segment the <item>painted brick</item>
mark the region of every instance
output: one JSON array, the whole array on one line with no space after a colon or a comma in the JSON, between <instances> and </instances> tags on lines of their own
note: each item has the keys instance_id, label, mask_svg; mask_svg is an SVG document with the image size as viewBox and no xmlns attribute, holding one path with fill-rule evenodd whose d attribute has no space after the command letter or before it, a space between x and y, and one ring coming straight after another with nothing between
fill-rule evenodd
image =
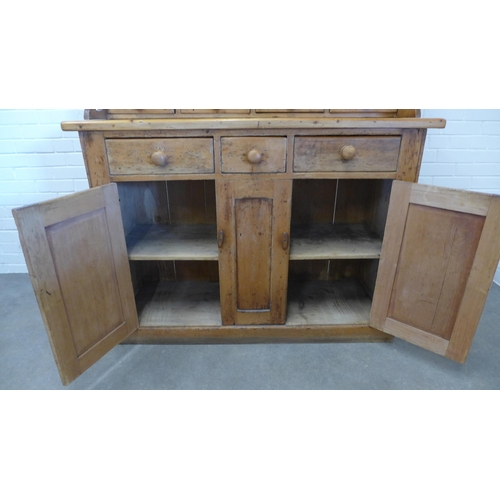
<instances>
[{"instance_id":1,"label":"painted brick","mask_svg":"<svg viewBox=\"0 0 500 500\"><path fill-rule=\"evenodd\" d=\"M22 252L22 249L20 243L0 243L0 252L4 254L18 254Z\"/></svg>"},{"instance_id":2,"label":"painted brick","mask_svg":"<svg viewBox=\"0 0 500 500\"><path fill-rule=\"evenodd\" d=\"M477 109L475 110L471 109L469 110L465 110L465 119L468 120L494 121L500 121L500 109Z\"/></svg>"},{"instance_id":3,"label":"painted brick","mask_svg":"<svg viewBox=\"0 0 500 500\"><path fill-rule=\"evenodd\" d=\"M88 189L89 189L89 184L87 179L83 180L75 180L74 183L75 191L82 191Z\"/></svg>"},{"instance_id":4,"label":"painted brick","mask_svg":"<svg viewBox=\"0 0 500 500\"><path fill-rule=\"evenodd\" d=\"M470 189L472 182L472 177L433 177L433 185L437 186L453 188L460 189Z\"/></svg>"},{"instance_id":5,"label":"painted brick","mask_svg":"<svg viewBox=\"0 0 500 500\"><path fill-rule=\"evenodd\" d=\"M436 161L437 157L437 150L424 149L424 153L422 158L422 162L425 163L431 163Z\"/></svg>"},{"instance_id":6,"label":"painted brick","mask_svg":"<svg viewBox=\"0 0 500 500\"><path fill-rule=\"evenodd\" d=\"M52 141L52 147L54 152L75 152L74 141L73 139L68 139L64 138L66 139L56 139Z\"/></svg>"},{"instance_id":7,"label":"painted brick","mask_svg":"<svg viewBox=\"0 0 500 500\"><path fill-rule=\"evenodd\" d=\"M28 156L23 154L22 155L16 154L10 155L0 155L0 168L7 167L19 167L28 166Z\"/></svg>"},{"instance_id":8,"label":"painted brick","mask_svg":"<svg viewBox=\"0 0 500 500\"><path fill-rule=\"evenodd\" d=\"M487 136L487 148L490 149L496 150L500 150L500 136Z\"/></svg>"},{"instance_id":9,"label":"painted brick","mask_svg":"<svg viewBox=\"0 0 500 500\"><path fill-rule=\"evenodd\" d=\"M74 180L46 180L48 181L41 180L36 182L37 191L41 193L48 192L56 193L63 192L72 192L74 189Z\"/></svg>"},{"instance_id":10,"label":"painted brick","mask_svg":"<svg viewBox=\"0 0 500 500\"><path fill-rule=\"evenodd\" d=\"M457 136L455 137L449 137L449 149L487 149L488 139L486 136Z\"/></svg>"},{"instance_id":11,"label":"painted brick","mask_svg":"<svg viewBox=\"0 0 500 500\"><path fill-rule=\"evenodd\" d=\"M485 122L483 125L483 133L487 135L499 135L500 137L500 121L498 122Z\"/></svg>"},{"instance_id":12,"label":"painted brick","mask_svg":"<svg viewBox=\"0 0 500 500\"><path fill-rule=\"evenodd\" d=\"M465 164L457 165L456 175L463 176L461 175L489 176L500 175L500 164Z\"/></svg>"},{"instance_id":13,"label":"painted brick","mask_svg":"<svg viewBox=\"0 0 500 500\"><path fill-rule=\"evenodd\" d=\"M37 116L38 114L39 123L44 124L60 124L60 122L65 121L83 120L84 110L38 110Z\"/></svg>"},{"instance_id":14,"label":"painted brick","mask_svg":"<svg viewBox=\"0 0 500 500\"><path fill-rule=\"evenodd\" d=\"M472 163L478 160L478 151L470 150L453 150L450 149L446 150L439 150L437 153L437 161L441 163L465 163L463 162Z\"/></svg>"},{"instance_id":15,"label":"painted brick","mask_svg":"<svg viewBox=\"0 0 500 500\"><path fill-rule=\"evenodd\" d=\"M422 165L421 171L424 175L431 176L454 176L456 173L456 168L457 168L455 164L448 164L432 163L430 164Z\"/></svg>"},{"instance_id":16,"label":"painted brick","mask_svg":"<svg viewBox=\"0 0 500 500\"><path fill-rule=\"evenodd\" d=\"M23 255L19 254L0 254L0 263L3 264L22 264L24 260Z\"/></svg>"},{"instance_id":17,"label":"painted brick","mask_svg":"<svg viewBox=\"0 0 500 500\"><path fill-rule=\"evenodd\" d=\"M441 135L428 135L427 140L426 138L425 148L428 149L445 149L449 147L449 145L450 137L445 136Z\"/></svg>"},{"instance_id":18,"label":"painted brick","mask_svg":"<svg viewBox=\"0 0 500 500\"><path fill-rule=\"evenodd\" d=\"M21 126L19 125L0 125L0 139L20 139L23 137L22 132Z\"/></svg>"},{"instance_id":19,"label":"painted brick","mask_svg":"<svg viewBox=\"0 0 500 500\"><path fill-rule=\"evenodd\" d=\"M7 180L13 180L15 179L14 170L13 168L0 168L0 181Z\"/></svg>"},{"instance_id":20,"label":"painted brick","mask_svg":"<svg viewBox=\"0 0 500 500\"><path fill-rule=\"evenodd\" d=\"M2 218L4 219L0 219L0 229L14 230L17 229L13 218Z\"/></svg>"},{"instance_id":21,"label":"painted brick","mask_svg":"<svg viewBox=\"0 0 500 500\"><path fill-rule=\"evenodd\" d=\"M472 180L472 188L495 189L500 189L500 176L492 177L485 176L483 177L474 177Z\"/></svg>"},{"instance_id":22,"label":"painted brick","mask_svg":"<svg viewBox=\"0 0 500 500\"><path fill-rule=\"evenodd\" d=\"M35 140L19 140L15 141L16 149L18 153L49 153L53 152L53 147L50 141L45 140L41 139Z\"/></svg>"},{"instance_id":23,"label":"painted brick","mask_svg":"<svg viewBox=\"0 0 500 500\"><path fill-rule=\"evenodd\" d=\"M0 230L0 242L3 243L19 243L19 236L17 230Z\"/></svg>"},{"instance_id":24,"label":"painted brick","mask_svg":"<svg viewBox=\"0 0 500 500\"><path fill-rule=\"evenodd\" d=\"M57 179L86 179L86 172L84 167L55 167L51 169L52 178Z\"/></svg>"},{"instance_id":25,"label":"painted brick","mask_svg":"<svg viewBox=\"0 0 500 500\"><path fill-rule=\"evenodd\" d=\"M9 194L1 193L0 191L0 206L15 207L19 206L23 203L22 200L21 194L17 193Z\"/></svg>"},{"instance_id":26,"label":"painted brick","mask_svg":"<svg viewBox=\"0 0 500 500\"><path fill-rule=\"evenodd\" d=\"M35 181L29 180L31 181L5 181L0 184L0 192L5 193L27 193L31 192L33 193L37 192Z\"/></svg>"},{"instance_id":27,"label":"painted brick","mask_svg":"<svg viewBox=\"0 0 500 500\"><path fill-rule=\"evenodd\" d=\"M27 267L26 264L22 264L14 265L16 264L11 264L9 265L2 266L0 267L5 267L7 273L28 273Z\"/></svg>"},{"instance_id":28,"label":"painted brick","mask_svg":"<svg viewBox=\"0 0 500 500\"><path fill-rule=\"evenodd\" d=\"M38 113L34 110L0 110L0 124L38 124Z\"/></svg>"},{"instance_id":29,"label":"painted brick","mask_svg":"<svg viewBox=\"0 0 500 500\"><path fill-rule=\"evenodd\" d=\"M482 131L483 123L479 121L448 121L446 126L443 130L443 135L454 135L452 136L461 135L480 135Z\"/></svg>"},{"instance_id":30,"label":"painted brick","mask_svg":"<svg viewBox=\"0 0 500 500\"><path fill-rule=\"evenodd\" d=\"M423 184L432 185L432 180L434 179L430 176L419 176L419 180L418 182L419 184Z\"/></svg>"},{"instance_id":31,"label":"painted brick","mask_svg":"<svg viewBox=\"0 0 500 500\"><path fill-rule=\"evenodd\" d=\"M53 138L58 138L62 137L62 131L59 125L23 125L22 130L23 138L28 139Z\"/></svg>"},{"instance_id":32,"label":"painted brick","mask_svg":"<svg viewBox=\"0 0 500 500\"><path fill-rule=\"evenodd\" d=\"M72 166L84 165L84 162L83 157L81 152L77 152L73 153L66 153L66 164Z\"/></svg>"},{"instance_id":33,"label":"painted brick","mask_svg":"<svg viewBox=\"0 0 500 500\"><path fill-rule=\"evenodd\" d=\"M43 154L29 155L28 159L29 161L29 166L34 167L45 167L66 166L67 162L64 154L49 153L51 154Z\"/></svg>"},{"instance_id":34,"label":"painted brick","mask_svg":"<svg viewBox=\"0 0 500 500\"><path fill-rule=\"evenodd\" d=\"M465 115L465 110L461 109L434 109L430 110L422 110L422 117L431 118L443 118L447 120L463 120Z\"/></svg>"},{"instance_id":35,"label":"painted brick","mask_svg":"<svg viewBox=\"0 0 500 500\"><path fill-rule=\"evenodd\" d=\"M50 193L31 193L21 194L21 199L22 201L21 206L32 204L39 203L53 199L57 197L55 193Z\"/></svg>"},{"instance_id":36,"label":"painted brick","mask_svg":"<svg viewBox=\"0 0 500 500\"><path fill-rule=\"evenodd\" d=\"M49 168L40 167L38 168L19 168L15 169L15 175L18 180L42 180L53 179L53 169Z\"/></svg>"},{"instance_id":37,"label":"painted brick","mask_svg":"<svg viewBox=\"0 0 500 500\"><path fill-rule=\"evenodd\" d=\"M1 140L0 143L0 154L16 153L17 151L16 150L14 141L5 140Z\"/></svg>"}]
</instances>

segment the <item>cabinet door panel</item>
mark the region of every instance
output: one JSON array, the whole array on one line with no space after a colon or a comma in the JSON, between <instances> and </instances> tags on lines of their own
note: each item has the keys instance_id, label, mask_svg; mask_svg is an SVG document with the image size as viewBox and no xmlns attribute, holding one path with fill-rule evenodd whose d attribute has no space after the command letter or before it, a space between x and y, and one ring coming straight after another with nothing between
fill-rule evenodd
<instances>
[{"instance_id":1,"label":"cabinet door panel","mask_svg":"<svg viewBox=\"0 0 500 500\"><path fill-rule=\"evenodd\" d=\"M137 329L138 323L116 185L111 184L54 200L17 209L14 214L31 279L63 384L70 383L112 348Z\"/></svg>"},{"instance_id":2,"label":"cabinet door panel","mask_svg":"<svg viewBox=\"0 0 500 500\"><path fill-rule=\"evenodd\" d=\"M219 257L222 319L224 325L239 324L281 324L285 323L289 249L287 244L290 225L291 187L291 180L234 180L217 182L218 212L218 225L220 241Z\"/></svg>"},{"instance_id":3,"label":"cabinet door panel","mask_svg":"<svg viewBox=\"0 0 500 500\"><path fill-rule=\"evenodd\" d=\"M377 282L374 294L370 325L398 337L459 362L465 362L500 256L500 197L394 181Z\"/></svg>"}]
</instances>

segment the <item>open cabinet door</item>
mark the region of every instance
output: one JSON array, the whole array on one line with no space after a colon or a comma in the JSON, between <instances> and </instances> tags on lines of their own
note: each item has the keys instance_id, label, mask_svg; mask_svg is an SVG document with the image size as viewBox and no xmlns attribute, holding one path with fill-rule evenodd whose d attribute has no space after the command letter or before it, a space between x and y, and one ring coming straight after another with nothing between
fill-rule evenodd
<instances>
[{"instance_id":1,"label":"open cabinet door","mask_svg":"<svg viewBox=\"0 0 500 500\"><path fill-rule=\"evenodd\" d=\"M500 255L500 197L464 191L394 181L371 314L370 325L383 331L461 363L465 362L494 276Z\"/></svg>"},{"instance_id":2,"label":"open cabinet door","mask_svg":"<svg viewBox=\"0 0 500 500\"><path fill-rule=\"evenodd\" d=\"M69 384L112 348L138 328L138 321L116 184L110 184L54 200L17 209L13 211L34 290L44 321L63 385Z\"/></svg>"}]
</instances>

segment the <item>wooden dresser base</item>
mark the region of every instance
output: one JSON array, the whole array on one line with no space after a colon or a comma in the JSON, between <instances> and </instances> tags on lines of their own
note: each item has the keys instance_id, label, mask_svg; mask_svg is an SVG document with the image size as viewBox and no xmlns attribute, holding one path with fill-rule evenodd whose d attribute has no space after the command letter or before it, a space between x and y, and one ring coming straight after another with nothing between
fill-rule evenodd
<instances>
[{"instance_id":1,"label":"wooden dresser base","mask_svg":"<svg viewBox=\"0 0 500 500\"><path fill-rule=\"evenodd\" d=\"M128 344L238 344L267 343L352 342L391 342L393 337L367 325L343 325L338 327L326 326L300 326L296 327L278 326L271 326L261 327L247 326L229 327L225 326L217 327L190 327L154 328L140 328L121 343Z\"/></svg>"}]
</instances>

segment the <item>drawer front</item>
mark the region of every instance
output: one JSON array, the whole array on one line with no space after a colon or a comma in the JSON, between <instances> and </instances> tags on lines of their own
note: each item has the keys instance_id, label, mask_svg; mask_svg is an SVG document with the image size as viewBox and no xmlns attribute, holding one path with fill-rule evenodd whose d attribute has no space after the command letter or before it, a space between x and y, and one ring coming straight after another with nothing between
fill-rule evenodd
<instances>
[{"instance_id":1,"label":"drawer front","mask_svg":"<svg viewBox=\"0 0 500 500\"><path fill-rule=\"evenodd\" d=\"M170 138L168 139L107 139L106 144L110 175L144 175L167 174L208 174L214 172L213 138Z\"/></svg>"},{"instance_id":2,"label":"drawer front","mask_svg":"<svg viewBox=\"0 0 500 500\"><path fill-rule=\"evenodd\" d=\"M296 137L294 147L294 172L397 172L401 137L358 137L340 136L338 137Z\"/></svg>"},{"instance_id":3,"label":"drawer front","mask_svg":"<svg viewBox=\"0 0 500 500\"><path fill-rule=\"evenodd\" d=\"M223 137L221 140L221 161L223 173L284 173L286 170L286 155L287 139L283 137Z\"/></svg>"}]
</instances>

